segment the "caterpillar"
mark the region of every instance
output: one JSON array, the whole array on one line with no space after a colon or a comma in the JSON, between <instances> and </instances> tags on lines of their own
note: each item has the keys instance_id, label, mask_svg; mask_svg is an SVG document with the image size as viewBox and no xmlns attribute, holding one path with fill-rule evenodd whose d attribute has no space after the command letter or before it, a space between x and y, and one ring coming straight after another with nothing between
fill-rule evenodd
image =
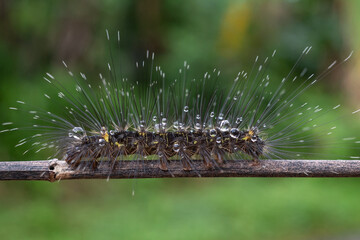
<instances>
[{"instance_id":1,"label":"caterpillar","mask_svg":"<svg viewBox=\"0 0 360 240\"><path fill-rule=\"evenodd\" d=\"M307 158L321 155L319 148L341 148L339 138L333 143L322 144L319 138L331 135L336 129L333 121L327 119L326 113L339 110L340 104L327 109L307 102L299 103L298 99L310 88L325 77L330 71L348 60L352 53L342 61L331 63L325 71L317 75L304 70L300 72L295 71L298 64L310 51L312 47L306 47L288 74L275 86L268 69L277 51L262 60L257 56L250 71L240 71L233 80L229 90L224 86L220 71L216 69L205 73L201 78L189 78L190 65L185 61L174 78L168 78L161 66L155 65L155 54L147 50L143 61L136 62L136 69L144 73L141 81L133 82L123 75L115 66L111 52L106 75L99 73L100 85L93 85L84 73L74 74L65 62L62 63L75 85L75 89L66 87L61 80L49 73L44 76L46 83L52 87L53 94L44 93L44 97L52 101L61 101L63 108L49 111L34 107L21 100L17 101L18 106L11 106L10 110L20 111L24 114L29 114L31 118L38 122L29 127L37 133L20 140L16 147L32 143L25 153L32 149L37 152L49 148L54 149L54 157L62 158L73 168L89 167L95 170L103 159L111 162L113 166L125 160L137 160L158 159L160 170L170 171L168 162L180 160L185 171L196 171L193 165L193 159L201 159L206 167L210 169L220 168L226 159L251 160L256 164L263 159L286 159ZM342 138L348 147L353 143L355 150L360 142L356 137ZM1 132L17 131L21 127L3 129ZM118 31L116 42L120 44L120 35ZM8 127L14 123L7 122L2 125ZM106 29L106 38L110 41L109 33ZM352 114L360 112L358 108ZM315 129L322 134L315 134Z\"/></svg>"}]
</instances>

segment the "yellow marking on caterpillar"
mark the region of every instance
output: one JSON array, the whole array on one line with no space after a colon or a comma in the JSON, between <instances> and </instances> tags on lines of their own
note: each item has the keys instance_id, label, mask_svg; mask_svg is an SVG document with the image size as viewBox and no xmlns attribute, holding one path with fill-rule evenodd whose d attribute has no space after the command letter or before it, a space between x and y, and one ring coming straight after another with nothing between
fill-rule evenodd
<instances>
[{"instance_id":1,"label":"yellow marking on caterpillar","mask_svg":"<svg viewBox=\"0 0 360 240\"><path fill-rule=\"evenodd\" d=\"M195 140L193 143L193 144L197 144L199 142Z\"/></svg>"},{"instance_id":2,"label":"yellow marking on caterpillar","mask_svg":"<svg viewBox=\"0 0 360 240\"><path fill-rule=\"evenodd\" d=\"M243 140L248 141L252 138L251 137L250 135L246 135L246 136L242 138Z\"/></svg>"},{"instance_id":3,"label":"yellow marking on caterpillar","mask_svg":"<svg viewBox=\"0 0 360 240\"><path fill-rule=\"evenodd\" d=\"M103 139L107 142L109 142L109 135L106 131L105 134L102 135Z\"/></svg>"},{"instance_id":4,"label":"yellow marking on caterpillar","mask_svg":"<svg viewBox=\"0 0 360 240\"><path fill-rule=\"evenodd\" d=\"M115 142L115 145L120 148L121 147L125 146L123 145L125 144L121 144L117 142Z\"/></svg>"},{"instance_id":5,"label":"yellow marking on caterpillar","mask_svg":"<svg viewBox=\"0 0 360 240\"><path fill-rule=\"evenodd\" d=\"M245 137L244 137L241 139L247 141L251 140L252 136L253 137L255 133L253 130L249 130Z\"/></svg>"}]
</instances>

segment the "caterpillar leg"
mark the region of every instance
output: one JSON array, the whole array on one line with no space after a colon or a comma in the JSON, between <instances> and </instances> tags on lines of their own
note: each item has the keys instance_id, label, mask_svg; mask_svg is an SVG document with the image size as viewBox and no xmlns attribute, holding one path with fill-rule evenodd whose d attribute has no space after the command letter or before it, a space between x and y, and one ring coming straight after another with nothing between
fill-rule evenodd
<instances>
[{"instance_id":1,"label":"caterpillar leg","mask_svg":"<svg viewBox=\"0 0 360 240\"><path fill-rule=\"evenodd\" d=\"M183 170L186 171L191 171L192 169L192 168L188 159L184 158L181 158L181 161L183 166Z\"/></svg>"},{"instance_id":2,"label":"caterpillar leg","mask_svg":"<svg viewBox=\"0 0 360 240\"><path fill-rule=\"evenodd\" d=\"M98 168L99 164L99 163L98 159L94 159L92 160L91 161L91 167L94 171L95 170Z\"/></svg>"},{"instance_id":3,"label":"caterpillar leg","mask_svg":"<svg viewBox=\"0 0 360 240\"><path fill-rule=\"evenodd\" d=\"M81 162L81 158L75 157L70 157L68 156L64 159L65 161L71 168L76 169L78 166L79 168L79 166Z\"/></svg>"},{"instance_id":4,"label":"caterpillar leg","mask_svg":"<svg viewBox=\"0 0 360 240\"><path fill-rule=\"evenodd\" d=\"M201 150L197 153L199 154L203 161L203 165L204 164L206 168L211 169L213 169L216 164L216 162L211 159L211 155L209 151L205 150Z\"/></svg>"},{"instance_id":5,"label":"caterpillar leg","mask_svg":"<svg viewBox=\"0 0 360 240\"><path fill-rule=\"evenodd\" d=\"M222 165L224 162L223 156L218 152L215 154L214 153L214 158L216 162L220 165Z\"/></svg>"},{"instance_id":6,"label":"caterpillar leg","mask_svg":"<svg viewBox=\"0 0 360 240\"><path fill-rule=\"evenodd\" d=\"M252 160L252 166L259 166L261 163L258 157L253 157Z\"/></svg>"},{"instance_id":7,"label":"caterpillar leg","mask_svg":"<svg viewBox=\"0 0 360 240\"><path fill-rule=\"evenodd\" d=\"M160 164L159 168L164 171L168 171L168 161L167 157L163 156L161 158L160 156L159 162L160 160Z\"/></svg>"}]
</instances>

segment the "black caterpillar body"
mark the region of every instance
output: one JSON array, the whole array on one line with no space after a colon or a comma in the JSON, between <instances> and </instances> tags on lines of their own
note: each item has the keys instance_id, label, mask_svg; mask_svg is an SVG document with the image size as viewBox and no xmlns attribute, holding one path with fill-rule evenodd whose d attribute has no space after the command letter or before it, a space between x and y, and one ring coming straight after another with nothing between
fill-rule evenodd
<instances>
[{"instance_id":1,"label":"black caterpillar body","mask_svg":"<svg viewBox=\"0 0 360 240\"><path fill-rule=\"evenodd\" d=\"M240 130L237 128L233 128L223 131L218 128L206 130L191 131L159 132L159 133L144 131L113 131L109 132L103 127L100 135L92 136L85 136L79 139L79 141L71 143L66 152L65 160L74 167L77 167L83 159L92 159L92 165L95 169L98 163L97 159L107 156L111 160L115 161L120 157L124 157L136 154L143 158L153 155L157 155L160 162L160 168L163 170L168 170L167 163L169 159L175 156L179 156L185 170L191 170L191 159L195 156L201 157L205 165L210 168L222 165L226 154L243 153L250 156L257 161L264 151L265 142L257 135L255 128L248 131Z\"/></svg>"}]
</instances>

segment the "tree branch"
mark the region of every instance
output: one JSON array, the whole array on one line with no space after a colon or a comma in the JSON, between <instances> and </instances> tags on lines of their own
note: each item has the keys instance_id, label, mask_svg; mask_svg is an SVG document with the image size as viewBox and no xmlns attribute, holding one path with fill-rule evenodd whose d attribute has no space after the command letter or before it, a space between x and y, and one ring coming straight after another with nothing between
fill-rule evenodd
<instances>
[{"instance_id":1,"label":"tree branch","mask_svg":"<svg viewBox=\"0 0 360 240\"><path fill-rule=\"evenodd\" d=\"M0 162L0 180L43 180L52 182L57 180L74 179L105 179L109 177L109 173L111 173L110 178L157 178L180 177L280 177L360 177L360 160L263 160L258 163L252 161L238 160L230 160L223 164L221 168L207 169L201 160L193 160L192 165L194 170L188 171L184 171L181 162L174 160L169 163L168 167L172 171L164 171L159 168L159 162L155 160L135 161L124 161L120 162L113 167L110 162L104 161L100 163L98 169L93 170L89 167L78 169L72 169L66 162L54 159L56 160Z\"/></svg>"}]
</instances>

